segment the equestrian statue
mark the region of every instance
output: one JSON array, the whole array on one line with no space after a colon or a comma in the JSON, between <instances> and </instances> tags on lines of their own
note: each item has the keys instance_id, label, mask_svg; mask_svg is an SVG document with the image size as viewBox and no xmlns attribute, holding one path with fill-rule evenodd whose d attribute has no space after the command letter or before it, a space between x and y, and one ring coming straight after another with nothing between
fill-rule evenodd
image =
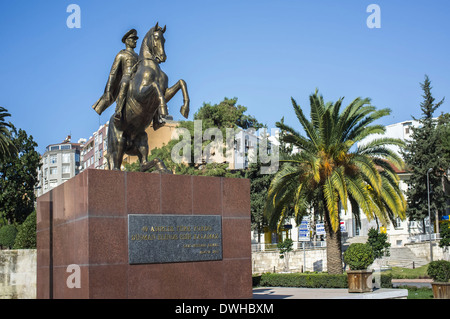
<instances>
[{"instance_id":1,"label":"equestrian statue","mask_svg":"<svg viewBox=\"0 0 450 319\"><path fill-rule=\"evenodd\" d=\"M107 152L106 156L109 169L120 171L124 154L138 157L141 171L145 171L155 166L161 172L169 172L162 161L158 159L149 162L147 158L149 151L147 134L144 130L151 125L155 131L164 125L168 112L167 104L180 89L183 95L183 105L180 110L181 114L187 119L189 114L189 99L186 82L181 79L172 87L168 87L168 76L160 69L160 63L167 61L164 47L166 26L162 28L156 23L155 27L151 28L143 39L139 55L134 52L138 38L136 29L132 29L123 36L122 42L126 45L126 49L120 51L115 58L103 95L92 107L99 115L116 101L115 113L110 118L108 133Z\"/></svg>"}]
</instances>

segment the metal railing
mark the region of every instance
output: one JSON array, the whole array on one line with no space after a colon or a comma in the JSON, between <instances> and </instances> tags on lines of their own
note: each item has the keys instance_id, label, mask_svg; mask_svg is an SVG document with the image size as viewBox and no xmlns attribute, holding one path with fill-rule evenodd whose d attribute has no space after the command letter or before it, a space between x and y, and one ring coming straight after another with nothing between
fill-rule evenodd
<instances>
[{"instance_id":1,"label":"metal railing","mask_svg":"<svg viewBox=\"0 0 450 319\"><path fill-rule=\"evenodd\" d=\"M408 242L411 243L415 243L426 242L430 240L430 235L428 234L421 234L417 235L412 235L408 238ZM431 240L433 241L440 240L441 238L439 233L432 233L431 236Z\"/></svg>"},{"instance_id":2,"label":"metal railing","mask_svg":"<svg viewBox=\"0 0 450 319\"><path fill-rule=\"evenodd\" d=\"M326 246L326 242L324 241L305 241L303 242L294 242L293 245L293 250L302 250L303 248L303 244L305 249L312 249L325 248ZM255 243L257 244L252 244L252 252L269 251L278 251L277 244L273 244Z\"/></svg>"}]
</instances>

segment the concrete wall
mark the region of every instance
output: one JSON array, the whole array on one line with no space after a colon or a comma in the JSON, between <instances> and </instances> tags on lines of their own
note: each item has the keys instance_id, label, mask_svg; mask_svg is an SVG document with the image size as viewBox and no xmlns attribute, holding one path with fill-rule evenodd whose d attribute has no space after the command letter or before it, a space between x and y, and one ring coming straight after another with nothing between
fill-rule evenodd
<instances>
[{"instance_id":1,"label":"concrete wall","mask_svg":"<svg viewBox=\"0 0 450 319\"><path fill-rule=\"evenodd\" d=\"M288 271L292 272L311 271L327 271L326 248L317 248L315 249L306 249L304 253L301 249L290 252ZM255 274L261 274L267 272L276 272L278 273L287 271L285 261L284 259L279 259L279 251L261 251L259 252L252 252L252 272ZM430 248L429 243L423 242L424 243L408 244L404 246L409 249L410 249L413 255L419 258L424 258L428 262L430 262ZM433 243L433 260L450 260L450 252L439 247L437 243ZM386 260L377 260L376 264L372 265L372 269L383 266L391 266L396 264L390 265L390 259ZM412 256L411 264L414 258ZM409 265L401 267L409 267Z\"/></svg>"},{"instance_id":2,"label":"concrete wall","mask_svg":"<svg viewBox=\"0 0 450 319\"><path fill-rule=\"evenodd\" d=\"M318 248L310 250L297 250L289 253L288 265L289 267L288 271L296 272L305 271L326 271L327 262L326 257L326 248ZM279 258L279 251L265 251L263 252L252 252L252 272L256 274L259 273L261 274L267 272L282 272L286 271L286 267L285 260Z\"/></svg>"},{"instance_id":3,"label":"concrete wall","mask_svg":"<svg viewBox=\"0 0 450 319\"><path fill-rule=\"evenodd\" d=\"M33 249L25 250L0 250L0 299L34 299L36 296L36 250Z\"/></svg>"},{"instance_id":4,"label":"concrete wall","mask_svg":"<svg viewBox=\"0 0 450 319\"><path fill-rule=\"evenodd\" d=\"M410 249L414 254L415 255L419 257L424 258L429 262L430 260L430 246L428 241L428 243L424 242L425 243L410 243L404 246ZM450 260L449 257L449 250L443 250L445 249L439 247L438 243L434 242L433 243L432 249L433 253L433 259L434 261L439 260Z\"/></svg>"}]
</instances>

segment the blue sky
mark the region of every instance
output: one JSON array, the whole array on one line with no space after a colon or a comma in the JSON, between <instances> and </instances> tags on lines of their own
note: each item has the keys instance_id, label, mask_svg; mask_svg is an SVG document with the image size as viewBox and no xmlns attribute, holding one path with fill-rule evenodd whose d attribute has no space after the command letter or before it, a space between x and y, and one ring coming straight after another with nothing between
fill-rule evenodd
<instances>
[{"instance_id":1,"label":"blue sky","mask_svg":"<svg viewBox=\"0 0 450 319\"><path fill-rule=\"evenodd\" d=\"M142 1L56 0L46 1L17 0L0 2L0 105L9 110L13 124L31 134L39 145L38 151L42 153L47 145L61 142L70 133L73 141L88 137L113 114L114 105L99 117L91 107L103 92L113 59L122 48L121 38L130 27L139 30L138 53L143 36L157 22L168 27L165 34L167 60L161 67L169 77L169 86L181 78L187 82L191 101L191 116L204 102L219 103L225 97L238 97L238 103L247 107L249 113L271 128L284 116L287 124L298 126L290 101L291 96L305 109L309 109L309 96L317 87L327 101L334 101L344 95L346 104L357 97L370 97L374 106L391 108L392 114L379 122L387 125L420 116L421 89L419 84L427 73L432 80L434 98L450 97L450 2L444 0L416 1L382 0L256 1L251 0L205 1ZM371 29L366 26L367 5L377 3L381 10L381 29ZM81 7L81 29L71 29L66 26L67 6L73 3ZM167 104L175 120L182 120L179 110L182 100L181 92ZM450 112L450 101L446 101L438 112Z\"/></svg>"}]
</instances>

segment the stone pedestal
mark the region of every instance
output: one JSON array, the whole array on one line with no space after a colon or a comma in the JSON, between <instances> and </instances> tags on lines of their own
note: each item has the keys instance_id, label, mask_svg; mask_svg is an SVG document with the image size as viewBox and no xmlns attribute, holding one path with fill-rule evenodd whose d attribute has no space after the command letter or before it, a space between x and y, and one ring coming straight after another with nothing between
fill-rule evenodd
<instances>
[{"instance_id":1,"label":"stone pedestal","mask_svg":"<svg viewBox=\"0 0 450 319\"><path fill-rule=\"evenodd\" d=\"M87 170L40 197L37 202L37 298L135 298L194 299L215 298L219 299L234 298L252 298L250 219L250 180L207 177L98 170ZM205 216L209 215L220 216L222 244L220 260L130 264L128 251L130 235L128 231L129 214L162 216L175 215ZM75 276L79 276L79 288L73 286Z\"/></svg>"}]
</instances>

